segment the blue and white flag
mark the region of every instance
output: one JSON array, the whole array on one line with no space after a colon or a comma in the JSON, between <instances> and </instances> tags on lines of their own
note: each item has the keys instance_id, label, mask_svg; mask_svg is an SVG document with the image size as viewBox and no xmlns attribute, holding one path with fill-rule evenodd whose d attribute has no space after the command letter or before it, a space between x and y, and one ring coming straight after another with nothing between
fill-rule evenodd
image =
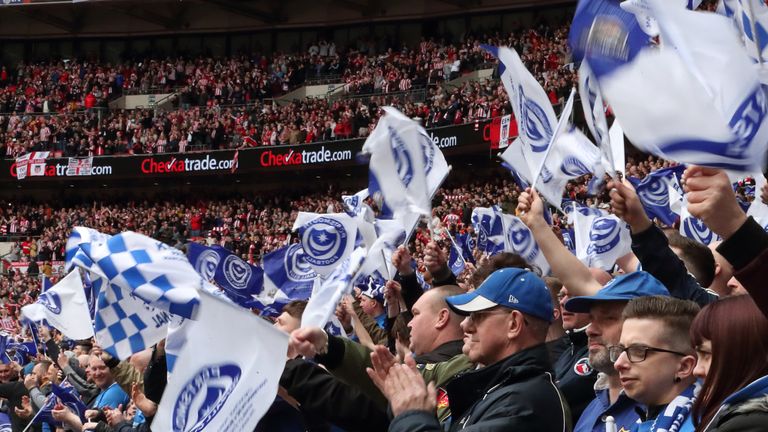
<instances>
[{"instance_id":1,"label":"blue and white flag","mask_svg":"<svg viewBox=\"0 0 768 432\"><path fill-rule=\"evenodd\" d=\"M354 217L361 214L364 210L364 200L369 197L369 193L367 188L358 192L353 195L342 195L342 201L344 210L350 217Z\"/></svg>"},{"instance_id":2,"label":"blue and white flag","mask_svg":"<svg viewBox=\"0 0 768 432\"><path fill-rule=\"evenodd\" d=\"M635 15L639 25L649 36L654 37L658 36L660 32L658 24L646 0L625 0L620 5L621 8ZM677 0L669 2L672 7L684 7L692 10L696 10L703 0Z\"/></svg>"},{"instance_id":3,"label":"blue and white flag","mask_svg":"<svg viewBox=\"0 0 768 432\"><path fill-rule=\"evenodd\" d=\"M18 363L23 366L29 363L38 354L37 345L33 342L17 342L9 340L6 346L7 351L12 351L15 353L11 357L13 361Z\"/></svg>"},{"instance_id":4,"label":"blue and white flag","mask_svg":"<svg viewBox=\"0 0 768 432\"><path fill-rule=\"evenodd\" d=\"M232 301L245 308L255 308L254 302L263 289L264 270L250 264L226 249L217 245L207 247L194 242L188 244L187 256L197 272L207 281L214 281Z\"/></svg>"},{"instance_id":5,"label":"blue and white flag","mask_svg":"<svg viewBox=\"0 0 768 432\"><path fill-rule=\"evenodd\" d=\"M764 1L756 0L725 0L719 2L718 13L733 19L745 48L746 52L757 65L763 64L768 58L768 8Z\"/></svg>"},{"instance_id":6,"label":"blue and white flag","mask_svg":"<svg viewBox=\"0 0 768 432\"><path fill-rule=\"evenodd\" d=\"M684 8L670 7L662 0L646 0L659 25L662 41L661 46L648 48L645 40L636 40L631 37L636 21L629 23L622 21L617 14L599 15L584 23L574 21L571 32L582 36L587 58L602 91L630 141L641 150L669 160L742 172L753 172L761 168L768 145L768 100L758 78L758 73L744 49L729 19L715 14L689 11ZM592 4L605 0L582 1L578 9L592 9Z\"/></svg>"},{"instance_id":7,"label":"blue and white flag","mask_svg":"<svg viewBox=\"0 0 768 432\"><path fill-rule=\"evenodd\" d=\"M485 253L492 255L502 252L505 244L503 224L501 218L501 210L495 206L490 208L480 207L474 208L472 212L471 218L473 226L478 236L477 245L478 249Z\"/></svg>"},{"instance_id":8,"label":"blue and white flag","mask_svg":"<svg viewBox=\"0 0 768 432\"><path fill-rule=\"evenodd\" d=\"M631 252L631 237L630 230L627 224L614 215L605 214L600 216L594 215L585 215L577 211L573 213L576 245L576 256L587 266L591 268L600 268L606 270L611 270L618 259Z\"/></svg>"},{"instance_id":9,"label":"blue and white flag","mask_svg":"<svg viewBox=\"0 0 768 432\"><path fill-rule=\"evenodd\" d=\"M315 281L319 277L306 259L306 254L300 244L292 244L266 254L263 258L262 263L265 274L264 283L264 290L259 297L259 302L263 304L262 315L279 315L284 305L293 300L307 300L311 295Z\"/></svg>"},{"instance_id":10,"label":"blue and white flag","mask_svg":"<svg viewBox=\"0 0 768 432\"><path fill-rule=\"evenodd\" d=\"M523 147L524 145L521 139L517 136L512 142L499 156L503 161L503 165L511 172L517 185L522 189L529 187L532 183L533 176L531 173L530 165L526 159Z\"/></svg>"},{"instance_id":11,"label":"blue and white flag","mask_svg":"<svg viewBox=\"0 0 768 432\"><path fill-rule=\"evenodd\" d=\"M58 400L80 418L81 422L86 422L85 416L86 406L80 399L79 395L75 389L71 386L65 387L51 383L51 392L46 399L46 402L35 416L33 423L46 423L55 427L62 427L62 424L53 418L52 412Z\"/></svg>"},{"instance_id":12,"label":"blue and white flag","mask_svg":"<svg viewBox=\"0 0 768 432\"><path fill-rule=\"evenodd\" d=\"M450 248L448 261L448 265L452 272L454 276L458 277L464 270L466 266L466 262L463 256L463 253L461 249L454 240L452 236L448 232L448 237L450 241Z\"/></svg>"},{"instance_id":13,"label":"blue and white flag","mask_svg":"<svg viewBox=\"0 0 768 432\"><path fill-rule=\"evenodd\" d=\"M196 320L189 323L188 341L182 349L166 388L151 426L152 430L185 432L214 430L243 431L252 431L274 401L287 353L288 335L272 326L264 320L243 309L222 301L206 293L200 293L200 310Z\"/></svg>"},{"instance_id":14,"label":"blue and white flag","mask_svg":"<svg viewBox=\"0 0 768 432\"><path fill-rule=\"evenodd\" d=\"M708 245L713 242L721 240L720 236L715 233L704 224L701 220L696 218L689 213L687 208L688 206L687 198L684 197L681 216L679 232L685 237L689 238L705 245Z\"/></svg>"},{"instance_id":15,"label":"blue and white flag","mask_svg":"<svg viewBox=\"0 0 768 432\"><path fill-rule=\"evenodd\" d=\"M88 243L80 243L80 231L75 229L68 243L79 242L66 267L74 265L105 279L108 284L115 285L137 296L152 306L186 318L193 318L198 302L198 291L203 285L203 279L194 269L187 259L184 253L161 242L140 234L128 231L108 238L103 236Z\"/></svg>"},{"instance_id":16,"label":"blue and white flag","mask_svg":"<svg viewBox=\"0 0 768 432\"><path fill-rule=\"evenodd\" d=\"M381 118L375 130L364 143L363 152L371 155L369 166L369 192L372 196L379 193L383 196L384 201L397 218L402 214L415 213L425 215L431 215L431 196L428 175L433 174L441 182L447 174L447 166L441 152L434 144L422 127L393 107L383 107L386 115Z\"/></svg>"},{"instance_id":17,"label":"blue and white flag","mask_svg":"<svg viewBox=\"0 0 768 432\"><path fill-rule=\"evenodd\" d=\"M561 228L561 236L562 234L564 244L569 251L575 255L576 253L575 238L575 234L573 228Z\"/></svg>"},{"instance_id":18,"label":"blue and white flag","mask_svg":"<svg viewBox=\"0 0 768 432\"><path fill-rule=\"evenodd\" d=\"M569 181L591 173L595 180L602 181L604 172L601 162L601 157L599 149L593 145L585 135L577 129L573 129L558 136L552 146L542 169L540 178L536 184L537 191L552 205L560 209L565 188Z\"/></svg>"},{"instance_id":19,"label":"blue and white flag","mask_svg":"<svg viewBox=\"0 0 768 432\"><path fill-rule=\"evenodd\" d=\"M168 330L168 324L172 322L180 323L182 318L150 305L130 291L115 284L111 284L100 291L97 303L97 310L94 323L95 339L100 346L114 357L123 360L133 354L144 350L154 345L166 337Z\"/></svg>"},{"instance_id":20,"label":"blue and white flag","mask_svg":"<svg viewBox=\"0 0 768 432\"><path fill-rule=\"evenodd\" d=\"M65 336L74 340L87 339L95 335L91 323L91 319L79 270L75 269L55 285L39 295L35 303L24 306L21 310L22 317L34 322L45 320L53 327L57 329Z\"/></svg>"},{"instance_id":21,"label":"blue and white flag","mask_svg":"<svg viewBox=\"0 0 768 432\"><path fill-rule=\"evenodd\" d=\"M73 259L76 254L79 254L79 261L85 266L93 266L92 262L88 263L84 261L90 256L92 245L101 245L111 238L111 235L101 233L91 228L83 227L74 227L67 241L65 252L65 271L69 271L74 264Z\"/></svg>"},{"instance_id":22,"label":"blue and white flag","mask_svg":"<svg viewBox=\"0 0 768 432\"><path fill-rule=\"evenodd\" d=\"M504 251L514 253L521 256L527 263L539 269L542 275L547 275L550 271L550 266L537 244L529 228L518 218L512 215L502 214L501 217L504 233Z\"/></svg>"},{"instance_id":23,"label":"blue and white flag","mask_svg":"<svg viewBox=\"0 0 768 432\"><path fill-rule=\"evenodd\" d=\"M316 272L323 277L329 274L345 259L354 251L358 230L358 222L345 213L322 214L315 213L299 212L292 230L298 230L302 247L305 253L304 258Z\"/></svg>"},{"instance_id":24,"label":"blue and white flag","mask_svg":"<svg viewBox=\"0 0 768 432\"><path fill-rule=\"evenodd\" d=\"M311 296L303 314L302 319L301 326L306 327L313 326L323 328L328 323L343 295L350 293L357 274L365 259L366 253L365 249L361 248L357 248L339 265L335 269Z\"/></svg>"},{"instance_id":25,"label":"blue and white flag","mask_svg":"<svg viewBox=\"0 0 768 432\"><path fill-rule=\"evenodd\" d=\"M602 94L592 73L586 60L582 62L578 72L579 80L579 92L586 123L598 146L601 152L604 171L608 173L612 178L617 179L615 172L616 170L616 164L614 160L607 120L605 113L605 107Z\"/></svg>"},{"instance_id":26,"label":"blue and white flag","mask_svg":"<svg viewBox=\"0 0 768 432\"><path fill-rule=\"evenodd\" d=\"M10 418L8 414L4 413L0 413L0 432L13 432Z\"/></svg>"},{"instance_id":27,"label":"blue and white flag","mask_svg":"<svg viewBox=\"0 0 768 432\"><path fill-rule=\"evenodd\" d=\"M375 223L377 238L367 253L366 258L359 272L360 277L365 277L373 275L377 273L381 275L386 279L390 279L396 272L392 263L392 256L397 247L403 244L405 240L406 232L400 221L395 219L391 220L381 219L377 219Z\"/></svg>"},{"instance_id":28,"label":"blue and white flag","mask_svg":"<svg viewBox=\"0 0 768 432\"><path fill-rule=\"evenodd\" d=\"M519 137L523 144L522 150L534 176L536 171L540 167L545 154L551 143L557 123L557 117L548 97L541 85L525 66L516 51L507 47L498 47L482 45L483 48L498 58L500 62L499 69L500 78L509 97L518 125Z\"/></svg>"},{"instance_id":29,"label":"blue and white flag","mask_svg":"<svg viewBox=\"0 0 768 432\"><path fill-rule=\"evenodd\" d=\"M12 360L6 351L9 343L9 335L4 332L0 332L0 363L5 364L9 364Z\"/></svg>"},{"instance_id":30,"label":"blue and white flag","mask_svg":"<svg viewBox=\"0 0 768 432\"><path fill-rule=\"evenodd\" d=\"M465 260L475 265L474 250L476 246L476 241L471 234L467 232L468 233L459 233L456 237L456 241L462 251L462 255Z\"/></svg>"},{"instance_id":31,"label":"blue and white flag","mask_svg":"<svg viewBox=\"0 0 768 432\"><path fill-rule=\"evenodd\" d=\"M666 225L672 226L678 218L679 211L675 211L679 206L682 201L683 191L679 181L684 170L685 166L680 165L675 167L666 168L652 172L642 180L632 177L627 178L632 183L641 202L649 218L657 218ZM678 202L672 202L670 199L670 190L676 191L677 195L672 195L678 197Z\"/></svg>"}]
</instances>

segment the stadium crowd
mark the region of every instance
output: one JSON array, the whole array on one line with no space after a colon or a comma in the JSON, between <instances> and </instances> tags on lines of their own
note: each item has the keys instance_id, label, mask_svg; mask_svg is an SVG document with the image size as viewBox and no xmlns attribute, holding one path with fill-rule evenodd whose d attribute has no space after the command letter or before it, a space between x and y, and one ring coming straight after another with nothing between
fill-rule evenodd
<instances>
[{"instance_id":1,"label":"stadium crowd","mask_svg":"<svg viewBox=\"0 0 768 432\"><path fill-rule=\"evenodd\" d=\"M0 156L17 157L29 151L56 151L65 156L82 156L178 152L266 145L300 144L366 136L375 127L382 105L392 105L429 127L459 124L511 113L506 94L498 80L469 81L456 85L439 85L452 78L488 65L494 58L480 47L482 42L492 45L507 44L517 48L526 64L540 80L554 105L562 104L575 80L575 71L567 65L566 28L540 27L502 35L468 36L461 45L424 39L418 46L395 51L390 47L380 54L364 45L337 52L334 45L311 46L307 53L252 57L143 60L121 65L114 65L72 61L18 66L14 74L4 67L0 79ZM107 109L107 101L128 91L147 92L151 90L178 92L177 108L170 110L139 109L131 110ZM281 102L273 98L305 82L307 78L337 74L342 77L347 98L307 98Z\"/></svg>"},{"instance_id":2,"label":"stadium crowd","mask_svg":"<svg viewBox=\"0 0 768 432\"><path fill-rule=\"evenodd\" d=\"M388 281L359 283L335 308L340 329L301 326L306 300L292 300L267 319L290 337L277 395L256 431L378 431L707 432L764 431L768 422L768 293L765 289L768 232L743 209L750 201L768 204L768 184L757 190L754 177L735 185L723 170L688 165L680 179L688 211L721 239L706 246L679 234L679 219L670 225L649 215L631 182L610 180L596 197L588 194L589 175L568 182L562 197L612 213L628 228L632 251L599 268L586 266L568 247L564 235L571 222L559 213L551 214L535 189L520 187L500 168L445 185L432 199L432 216L423 219L408 243L393 252ZM132 230L182 250L191 242L222 246L256 266L265 255L297 240L291 227L299 212L336 213L345 210L339 196L356 191L330 189L319 193L261 194L234 198L121 202L101 201L65 205L0 202L0 236L15 241L4 260L27 265L26 272L6 268L0 280L0 340L12 333L0 366L0 425L6 415L12 431L148 431L167 386L169 354L163 341L122 361L111 356L92 340L72 340L41 323L36 332L20 319L19 307L36 302L44 275L56 283L63 275L54 265L64 259L67 237L74 226L88 226L109 235ZM529 67L543 82L553 105L560 103L576 77L566 66L565 30L536 29L505 37L471 39L458 47L426 40L415 50L381 50L370 38L342 55L348 61L339 68L349 92L382 94L342 100L305 100L278 107L260 100L244 107L226 106L233 94L216 82L213 98L201 104L191 87L182 91L180 110L157 114L144 110L107 114L111 137L102 136L104 118L95 112L36 118L32 138L12 135L31 124L25 113L4 118L5 137L22 141L15 147L58 145L48 122L71 121L80 127L60 150L77 154L162 152L255 145L275 145L364 136L375 126L379 106L393 104L432 127L509 113L507 97L497 82L467 82L456 88L431 87L422 103L390 94L393 85L402 90L450 79L466 63L479 66L490 58L478 48L480 42L515 45ZM484 240L473 230L472 209L495 206L520 218L551 271L546 272L510 251L488 254L477 249ZM258 66L258 71L282 70L278 83L306 78L306 61L329 61L334 70L336 46L322 41L303 54ZM130 86L172 86L189 75L170 64L154 64ZM640 179L676 163L632 152L626 155L626 175ZM211 386L188 403L200 411L174 414L180 422L207 417L224 388ZM450 267L451 237L471 246L461 273ZM231 61L218 72L235 82L248 63ZM193 71L220 67L204 59ZM364 200L378 214L376 199Z\"/></svg>"}]
</instances>

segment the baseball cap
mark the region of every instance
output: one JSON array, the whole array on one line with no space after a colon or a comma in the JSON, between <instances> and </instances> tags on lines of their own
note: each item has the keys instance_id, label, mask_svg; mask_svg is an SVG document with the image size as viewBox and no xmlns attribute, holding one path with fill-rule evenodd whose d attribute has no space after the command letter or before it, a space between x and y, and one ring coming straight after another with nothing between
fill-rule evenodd
<instances>
[{"instance_id":1,"label":"baseball cap","mask_svg":"<svg viewBox=\"0 0 768 432\"><path fill-rule=\"evenodd\" d=\"M626 275L619 276L611 280L599 291L595 295L589 296L580 296L569 299L565 304L565 309L571 312L580 313L588 313L595 302L610 301L628 301L634 298L646 296L670 296L669 292L663 284L647 272L643 271L637 271Z\"/></svg>"},{"instance_id":2,"label":"baseball cap","mask_svg":"<svg viewBox=\"0 0 768 432\"><path fill-rule=\"evenodd\" d=\"M551 297L543 280L533 273L527 270L518 268L503 268L492 273L476 290L469 293L445 298L448 304L459 315L468 315L472 312L486 310L498 306L514 309L549 322L553 320L553 307Z\"/></svg>"}]
</instances>

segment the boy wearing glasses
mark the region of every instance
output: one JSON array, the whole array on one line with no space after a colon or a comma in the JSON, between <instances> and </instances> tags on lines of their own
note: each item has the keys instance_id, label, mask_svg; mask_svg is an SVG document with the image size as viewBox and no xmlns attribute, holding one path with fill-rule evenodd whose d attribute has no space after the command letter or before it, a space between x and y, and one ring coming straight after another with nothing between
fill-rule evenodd
<instances>
[{"instance_id":1,"label":"boy wearing glasses","mask_svg":"<svg viewBox=\"0 0 768 432\"><path fill-rule=\"evenodd\" d=\"M623 322L620 343L608 348L609 356L619 374L619 378L626 394L646 407L640 418L641 422L635 430L639 432L673 431L682 432L695 430L689 413L700 388L693 373L696 363L696 359L689 335L690 326L699 310L698 306L690 301L661 296L652 296L635 299L629 302L623 313Z\"/></svg>"}]
</instances>

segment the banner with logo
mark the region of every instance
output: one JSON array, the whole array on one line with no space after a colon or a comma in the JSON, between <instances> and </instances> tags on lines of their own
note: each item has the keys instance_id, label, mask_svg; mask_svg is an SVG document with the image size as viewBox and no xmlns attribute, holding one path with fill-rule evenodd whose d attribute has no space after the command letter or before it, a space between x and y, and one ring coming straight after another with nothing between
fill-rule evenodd
<instances>
[{"instance_id":1,"label":"banner with logo","mask_svg":"<svg viewBox=\"0 0 768 432\"><path fill-rule=\"evenodd\" d=\"M250 264L223 247L216 245L209 247L194 242L188 244L187 255L190 262L205 281L214 281L225 293L230 299L239 305L248 308L254 307L254 302L263 289L263 281L264 273L262 269Z\"/></svg>"},{"instance_id":2,"label":"banner with logo","mask_svg":"<svg viewBox=\"0 0 768 432\"><path fill-rule=\"evenodd\" d=\"M590 214L586 215L578 210L573 212L576 255L586 266L593 268L600 268L606 270L611 270L618 259L631 252L631 235L627 224L615 216L606 214L600 215Z\"/></svg>"},{"instance_id":3,"label":"banner with logo","mask_svg":"<svg viewBox=\"0 0 768 432\"><path fill-rule=\"evenodd\" d=\"M538 268L544 276L550 273L550 266L536 242L529 228L518 218L512 215L502 214L501 219L504 231L504 251L514 253L521 256L527 263Z\"/></svg>"},{"instance_id":4,"label":"banner with logo","mask_svg":"<svg viewBox=\"0 0 768 432\"><path fill-rule=\"evenodd\" d=\"M152 424L152 430L176 432L229 431L252 431L274 401L288 348L288 335L275 328L261 318L242 309L226 303L206 293L200 293L200 310L197 320L189 323L188 338L178 357Z\"/></svg>"},{"instance_id":5,"label":"banner with logo","mask_svg":"<svg viewBox=\"0 0 768 432\"><path fill-rule=\"evenodd\" d=\"M59 282L40 294L35 303L22 307L21 312L23 317L33 322L45 320L53 327L69 338L74 340L87 339L95 335L91 323L91 318L79 269L75 269Z\"/></svg>"}]
</instances>

